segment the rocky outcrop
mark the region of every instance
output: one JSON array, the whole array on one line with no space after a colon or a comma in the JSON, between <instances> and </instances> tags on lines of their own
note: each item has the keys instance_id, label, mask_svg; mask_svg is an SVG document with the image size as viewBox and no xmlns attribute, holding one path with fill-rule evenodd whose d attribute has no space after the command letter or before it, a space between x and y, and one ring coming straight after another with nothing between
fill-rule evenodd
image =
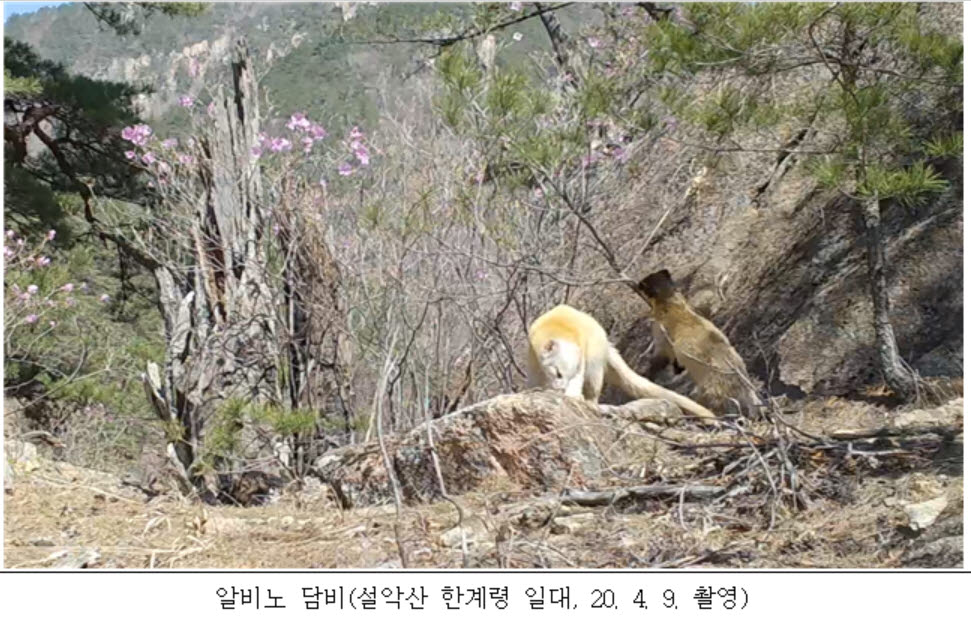
<instances>
[{"instance_id":1,"label":"rocky outcrop","mask_svg":"<svg viewBox=\"0 0 971 619\"><path fill-rule=\"evenodd\" d=\"M488 486L520 491L558 491L566 486L583 487L602 484L608 461L622 449L633 449L630 438L618 442L620 427L603 418L597 407L551 392L533 392L499 396L432 421L431 432L439 463L436 468L428 440L429 427L424 424L407 433L386 438L385 442L404 500L411 502L426 501L441 497L439 471L447 493L457 495ZM387 502L391 496L388 475L379 443L373 442L341 448L325 454L315 462L315 474L331 486L345 507ZM639 415L671 416L670 405L665 401L639 400Z\"/></svg>"}]
</instances>

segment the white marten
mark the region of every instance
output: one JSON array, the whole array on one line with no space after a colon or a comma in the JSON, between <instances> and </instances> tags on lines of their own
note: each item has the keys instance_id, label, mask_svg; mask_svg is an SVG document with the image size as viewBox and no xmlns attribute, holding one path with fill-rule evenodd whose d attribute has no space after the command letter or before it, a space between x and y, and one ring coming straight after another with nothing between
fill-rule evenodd
<instances>
[{"instance_id":1,"label":"white marten","mask_svg":"<svg viewBox=\"0 0 971 619\"><path fill-rule=\"evenodd\" d=\"M597 403L605 380L636 398L656 398L668 400L687 412L702 418L715 418L712 412L688 398L653 383L630 369L617 351L609 342L605 331L593 317L567 305L559 305L537 318L529 328L528 374L530 386L555 389L575 398L583 398L592 403Z\"/></svg>"}]
</instances>

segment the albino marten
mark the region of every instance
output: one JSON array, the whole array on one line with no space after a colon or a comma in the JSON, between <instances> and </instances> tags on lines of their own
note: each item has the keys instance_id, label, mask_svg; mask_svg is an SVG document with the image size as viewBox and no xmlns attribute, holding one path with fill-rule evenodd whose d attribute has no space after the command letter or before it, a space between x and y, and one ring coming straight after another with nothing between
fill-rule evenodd
<instances>
[{"instance_id":1,"label":"albino marten","mask_svg":"<svg viewBox=\"0 0 971 619\"><path fill-rule=\"evenodd\" d=\"M592 403L597 403L605 380L636 398L658 398L668 400L687 412L699 417L715 418L712 412L688 398L655 384L631 370L608 340L605 331L593 317L566 305L559 305L536 319L529 328L528 370L530 386L552 388L575 398L583 398Z\"/></svg>"}]
</instances>

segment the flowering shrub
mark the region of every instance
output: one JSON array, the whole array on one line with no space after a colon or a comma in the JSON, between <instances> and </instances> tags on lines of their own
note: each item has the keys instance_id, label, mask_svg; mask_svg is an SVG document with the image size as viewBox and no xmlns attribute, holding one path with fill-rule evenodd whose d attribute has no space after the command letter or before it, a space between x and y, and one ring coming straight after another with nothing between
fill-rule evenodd
<instances>
[{"instance_id":1,"label":"flowering shrub","mask_svg":"<svg viewBox=\"0 0 971 619\"><path fill-rule=\"evenodd\" d=\"M52 230L38 241L31 241L7 229L4 241L5 321L4 320L6 387L15 389L25 381L37 380L51 384L82 376L85 364L92 358L88 340L95 335L83 327L93 316L103 323L106 319L104 313L110 300L108 293L97 293L89 282L76 279L79 270L89 271L91 266L78 252L74 265L52 261L56 233Z\"/></svg>"},{"instance_id":2,"label":"flowering shrub","mask_svg":"<svg viewBox=\"0 0 971 619\"><path fill-rule=\"evenodd\" d=\"M303 112L294 112L285 122L269 123L280 127L277 131L262 131L250 148L251 158L262 166L264 175L273 180L298 173L306 177L319 179L320 187L326 188L328 179L351 176L371 165L372 150L364 133L359 126L352 126L344 139L327 142L330 135L323 125L310 119ZM121 135L133 147L123 153L126 159L150 173L154 178L151 185L174 199L179 191L185 191L184 180L194 175L194 167L201 155L199 141L190 136L158 138L150 126L139 124L123 128ZM215 112L215 102L209 103L203 113L191 96L181 96L178 101L190 114L191 135L203 135ZM180 190L168 189L172 182L182 178Z\"/></svg>"},{"instance_id":3,"label":"flowering shrub","mask_svg":"<svg viewBox=\"0 0 971 619\"><path fill-rule=\"evenodd\" d=\"M12 230L7 230L5 234L4 257L5 301L5 336L8 342L17 329L29 328L32 332L39 328L54 329L59 321L61 311L74 305L74 286L72 282L61 283L64 273L58 269L50 268L51 258L45 254L52 248L47 245L55 240L56 232L51 230L37 244L32 244Z\"/></svg>"},{"instance_id":4,"label":"flowering shrub","mask_svg":"<svg viewBox=\"0 0 971 619\"><path fill-rule=\"evenodd\" d=\"M132 378L148 359L162 359L158 338L160 320L150 302L133 308L131 301L119 308L108 288L117 280L98 263L115 258L111 251L93 244L59 248L53 229L39 238L28 238L8 229L4 235L4 346L5 394L19 398L23 404L36 404L30 423L57 434L68 447L65 456L85 465L105 466L104 454L137 456L144 441L137 440L148 430L142 420L150 415L141 385ZM88 411L100 411L104 418L91 417ZM92 443L93 434L103 439ZM116 427L104 419L121 424Z\"/></svg>"}]
</instances>

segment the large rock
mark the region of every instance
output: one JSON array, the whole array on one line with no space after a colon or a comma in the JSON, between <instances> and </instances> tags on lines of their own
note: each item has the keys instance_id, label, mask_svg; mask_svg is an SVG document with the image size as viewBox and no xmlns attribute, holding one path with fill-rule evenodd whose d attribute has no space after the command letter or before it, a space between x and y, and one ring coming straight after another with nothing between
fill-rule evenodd
<instances>
[{"instance_id":1,"label":"large rock","mask_svg":"<svg viewBox=\"0 0 971 619\"><path fill-rule=\"evenodd\" d=\"M442 477L447 493L457 495L491 484L505 485L509 489L533 491L559 490L566 486L586 486L598 483L605 468L605 458L635 439L617 442L617 428L602 416L597 407L551 392L534 392L499 396L432 421L432 429ZM315 464L315 474L332 486L343 504L348 507L387 502L391 494L387 472L379 444L375 442L345 447L323 454ZM385 442L406 502L427 501L441 496L440 486L428 442L426 424L407 433L386 438ZM662 418L670 415L669 405L663 401L639 400L642 415L645 408L657 408L657 415Z\"/></svg>"}]
</instances>

